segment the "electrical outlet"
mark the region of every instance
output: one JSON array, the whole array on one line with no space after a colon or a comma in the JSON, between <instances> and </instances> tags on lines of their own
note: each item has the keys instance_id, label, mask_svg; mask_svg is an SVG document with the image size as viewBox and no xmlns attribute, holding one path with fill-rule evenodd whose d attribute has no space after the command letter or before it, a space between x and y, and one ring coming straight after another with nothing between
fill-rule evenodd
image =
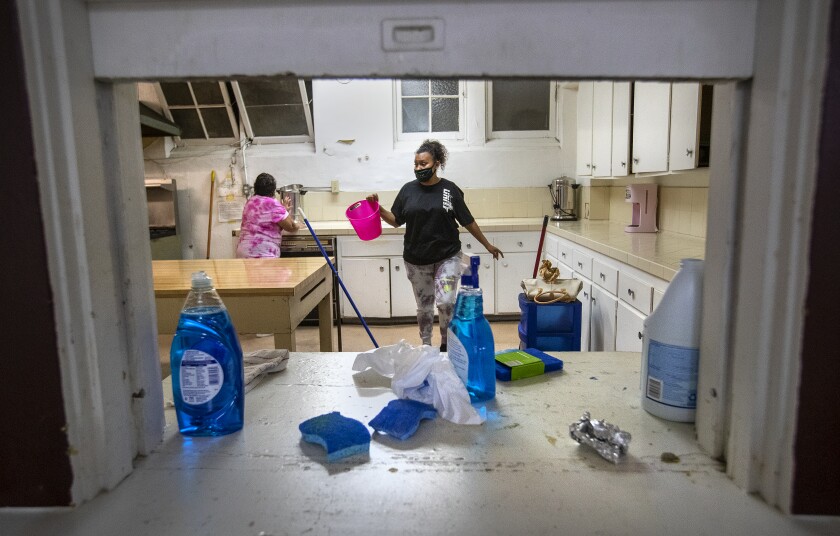
<instances>
[{"instance_id":1,"label":"electrical outlet","mask_svg":"<svg viewBox=\"0 0 840 536\"><path fill-rule=\"evenodd\" d=\"M339 193L339 182L336 178L336 180L331 180L331 184L330 185L332 194L333 193Z\"/></svg>"}]
</instances>

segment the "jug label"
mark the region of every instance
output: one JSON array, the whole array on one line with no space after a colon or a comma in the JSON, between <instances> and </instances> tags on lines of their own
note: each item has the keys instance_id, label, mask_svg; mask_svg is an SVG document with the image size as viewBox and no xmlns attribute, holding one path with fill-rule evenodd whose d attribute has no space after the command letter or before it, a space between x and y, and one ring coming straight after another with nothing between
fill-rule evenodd
<instances>
[{"instance_id":1,"label":"jug label","mask_svg":"<svg viewBox=\"0 0 840 536\"><path fill-rule=\"evenodd\" d=\"M648 353L647 377L645 392L647 398L663 404L675 407L691 409L696 408L699 349L683 347L665 344L650 339Z\"/></svg>"},{"instance_id":2,"label":"jug label","mask_svg":"<svg viewBox=\"0 0 840 536\"><path fill-rule=\"evenodd\" d=\"M184 352L180 368L180 385L182 398L184 403L194 405L203 404L213 399L220 391L224 381L224 372L218 361L210 354L194 349L189 349Z\"/></svg>"},{"instance_id":3,"label":"jug label","mask_svg":"<svg viewBox=\"0 0 840 536\"><path fill-rule=\"evenodd\" d=\"M466 349L463 344L450 328L447 337L447 354L449 359L452 363L456 373L465 385L467 384L469 364L469 358Z\"/></svg>"}]
</instances>

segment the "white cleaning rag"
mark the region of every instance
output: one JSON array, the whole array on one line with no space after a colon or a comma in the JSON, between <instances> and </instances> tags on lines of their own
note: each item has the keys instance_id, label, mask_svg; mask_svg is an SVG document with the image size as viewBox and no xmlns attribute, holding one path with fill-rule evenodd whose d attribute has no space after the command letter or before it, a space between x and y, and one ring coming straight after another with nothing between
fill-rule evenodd
<instances>
[{"instance_id":1,"label":"white cleaning rag","mask_svg":"<svg viewBox=\"0 0 840 536\"><path fill-rule=\"evenodd\" d=\"M286 369L289 358L289 350L285 349L265 349L243 354L244 392L246 393L253 389L261 380L267 374L281 371ZM169 408L174 407L174 404L171 390L164 391L164 407Z\"/></svg>"},{"instance_id":2,"label":"white cleaning rag","mask_svg":"<svg viewBox=\"0 0 840 536\"><path fill-rule=\"evenodd\" d=\"M484 420L470 403L469 395L464 385L454 370L451 361L436 348L428 345L415 347L402 340L398 344L381 347L372 351L358 354L352 368L356 371L362 371L371 368L381 375L392 379L391 387L397 397L414 400L433 405L444 419L459 424L481 424Z\"/></svg>"}]
</instances>

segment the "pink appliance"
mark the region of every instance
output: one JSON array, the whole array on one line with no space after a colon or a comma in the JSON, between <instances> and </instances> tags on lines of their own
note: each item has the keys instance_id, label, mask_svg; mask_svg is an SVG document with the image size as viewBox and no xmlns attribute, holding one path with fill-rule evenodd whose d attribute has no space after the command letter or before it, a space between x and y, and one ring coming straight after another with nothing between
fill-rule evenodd
<instances>
[{"instance_id":1,"label":"pink appliance","mask_svg":"<svg viewBox=\"0 0 840 536\"><path fill-rule=\"evenodd\" d=\"M654 184L639 184L635 185L627 185L625 193L625 201L632 204L632 219L631 224L625 227L625 232L633 233L648 232L657 232L656 220L657 204L657 186Z\"/></svg>"}]
</instances>

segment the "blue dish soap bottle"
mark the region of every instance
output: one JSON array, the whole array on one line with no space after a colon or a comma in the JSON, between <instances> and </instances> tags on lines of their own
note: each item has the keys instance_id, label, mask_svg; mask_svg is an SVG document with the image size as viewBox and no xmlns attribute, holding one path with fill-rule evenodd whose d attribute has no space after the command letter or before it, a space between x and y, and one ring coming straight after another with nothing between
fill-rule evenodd
<instances>
[{"instance_id":1,"label":"blue dish soap bottle","mask_svg":"<svg viewBox=\"0 0 840 536\"><path fill-rule=\"evenodd\" d=\"M219 436L241 430L244 420L244 381L243 356L238 337L226 308L213 286L211 278L203 271L192 273L191 288L182 310L170 353L174 401L180 433L190 436Z\"/></svg>"},{"instance_id":2,"label":"blue dish soap bottle","mask_svg":"<svg viewBox=\"0 0 840 536\"><path fill-rule=\"evenodd\" d=\"M471 256L470 273L462 276L460 288L457 297L453 317L448 327L447 344L448 356L452 363L456 372L465 385L472 403L490 400L495 397L495 351L493 334L489 324L483 314L483 295L478 283L478 271L481 259L477 256Z\"/></svg>"}]
</instances>

